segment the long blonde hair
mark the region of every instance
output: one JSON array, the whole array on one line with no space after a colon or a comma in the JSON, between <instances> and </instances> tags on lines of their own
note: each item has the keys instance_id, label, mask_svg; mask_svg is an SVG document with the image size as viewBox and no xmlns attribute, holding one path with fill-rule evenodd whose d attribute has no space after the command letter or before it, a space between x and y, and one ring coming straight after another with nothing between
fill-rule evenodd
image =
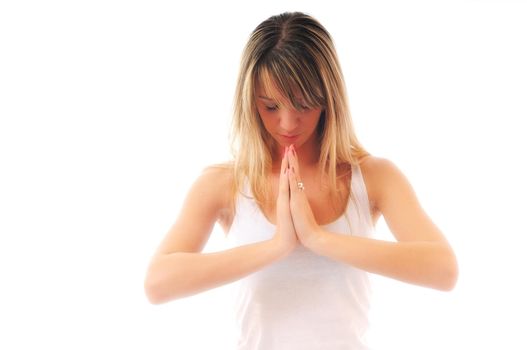
<instances>
[{"instance_id":1,"label":"long blonde hair","mask_svg":"<svg viewBox=\"0 0 527 350\"><path fill-rule=\"evenodd\" d=\"M295 12L272 16L257 26L250 36L243 52L234 100L234 111L231 134L231 145L234 158L234 178L233 195L239 192L243 186L245 179L248 179L252 193L257 203L262 204L272 200L268 180L276 143L265 129L256 108L255 97L255 90L259 81L264 87L272 81L283 96L288 98L292 106L299 108L297 98L299 93L309 107L322 107L322 113L316 130L320 144L319 170L327 176L331 193L338 193L337 167L342 165L359 164L359 159L370 154L360 144L355 134L348 105L345 83L331 36L317 20L303 13Z\"/></svg>"}]
</instances>

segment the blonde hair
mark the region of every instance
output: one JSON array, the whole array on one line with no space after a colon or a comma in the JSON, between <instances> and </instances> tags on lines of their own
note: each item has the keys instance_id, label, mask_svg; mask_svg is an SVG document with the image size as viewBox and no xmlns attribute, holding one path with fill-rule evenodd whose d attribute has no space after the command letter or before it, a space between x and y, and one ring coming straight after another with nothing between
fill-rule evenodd
<instances>
[{"instance_id":1,"label":"blonde hair","mask_svg":"<svg viewBox=\"0 0 527 350\"><path fill-rule=\"evenodd\" d=\"M248 179L251 191L258 204L272 200L268 180L272 164L272 158L277 144L264 127L256 108L255 97L255 90L259 83L264 90L269 91L269 83L278 88L281 94L288 99L291 105L299 109L297 97L299 92L308 107L321 107L322 111L317 130L317 134L320 145L319 170L327 176L331 193L335 194L339 191L337 179L337 167L344 165L359 164L359 159L370 154L360 144L355 134L350 115L343 76L331 36L317 20L303 13L295 12L272 16L257 26L250 36L243 52L234 100L234 111L231 134L231 143L234 160L234 178L233 195L240 192L246 179Z\"/></svg>"}]
</instances>

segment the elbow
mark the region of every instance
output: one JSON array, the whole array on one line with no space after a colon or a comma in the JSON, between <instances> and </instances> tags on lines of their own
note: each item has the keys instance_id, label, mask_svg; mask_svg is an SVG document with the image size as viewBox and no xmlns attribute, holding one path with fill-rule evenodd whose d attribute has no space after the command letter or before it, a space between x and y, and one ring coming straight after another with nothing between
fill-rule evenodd
<instances>
[{"instance_id":1,"label":"elbow","mask_svg":"<svg viewBox=\"0 0 527 350\"><path fill-rule=\"evenodd\" d=\"M438 281L436 288L439 290L447 292L453 290L457 284L459 272L458 264L454 255L450 255L446 262L443 262L440 271Z\"/></svg>"},{"instance_id":2,"label":"elbow","mask_svg":"<svg viewBox=\"0 0 527 350\"><path fill-rule=\"evenodd\" d=\"M151 278L147 277L144 282L144 291L148 301L153 305L158 305L164 303L165 301L160 292L161 289L158 284L153 282Z\"/></svg>"},{"instance_id":3,"label":"elbow","mask_svg":"<svg viewBox=\"0 0 527 350\"><path fill-rule=\"evenodd\" d=\"M153 305L157 305L162 304L167 302L171 299L168 294L167 285L167 276L163 273L163 269L160 269L156 264L152 263L149 268L146 274L144 281L144 292L146 296L148 301Z\"/></svg>"},{"instance_id":4,"label":"elbow","mask_svg":"<svg viewBox=\"0 0 527 350\"><path fill-rule=\"evenodd\" d=\"M457 271L453 272L446 272L442 278L437 288L439 290L447 292L452 291L455 287L457 283L458 276Z\"/></svg>"},{"instance_id":5,"label":"elbow","mask_svg":"<svg viewBox=\"0 0 527 350\"><path fill-rule=\"evenodd\" d=\"M152 270L148 272L144 282L144 292L149 302L153 305L163 304L173 300L185 297L189 293L185 294L184 284L180 282L176 282L177 279L171 278L161 270Z\"/></svg>"}]
</instances>

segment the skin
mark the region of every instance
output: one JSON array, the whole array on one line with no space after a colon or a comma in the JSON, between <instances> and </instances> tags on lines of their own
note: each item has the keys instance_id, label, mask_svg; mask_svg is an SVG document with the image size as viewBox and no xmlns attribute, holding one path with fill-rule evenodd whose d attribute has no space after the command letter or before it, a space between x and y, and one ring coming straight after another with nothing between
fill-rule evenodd
<instances>
[{"instance_id":1,"label":"skin","mask_svg":"<svg viewBox=\"0 0 527 350\"><path fill-rule=\"evenodd\" d=\"M207 168L190 189L179 216L153 256L145 278L145 292L151 303L158 304L204 291L242 278L286 256L300 244L316 253L367 271L410 283L445 291L450 290L456 285L458 270L455 255L442 233L423 210L407 178L391 161L373 156L366 157L360 164L371 205L370 210L374 224L381 214L397 241L391 242L324 231L323 225L333 221L345 210L346 200L337 201L335 208L328 205L330 198L323 181L316 175L319 146L316 141L315 132L321 109L296 110L282 100L274 101L257 89L257 107L264 126L280 147L282 154L275 154L270 178L272 191L277 199L275 205L260 209L277 230L272 239L213 253L201 253L217 221L227 233L232 222L227 188L233 184L232 169ZM296 184L301 181L305 184L305 191L300 190ZM285 139L282 135L299 135L293 139ZM280 96L275 90L272 96ZM345 177L342 181L351 180Z\"/></svg>"}]
</instances>

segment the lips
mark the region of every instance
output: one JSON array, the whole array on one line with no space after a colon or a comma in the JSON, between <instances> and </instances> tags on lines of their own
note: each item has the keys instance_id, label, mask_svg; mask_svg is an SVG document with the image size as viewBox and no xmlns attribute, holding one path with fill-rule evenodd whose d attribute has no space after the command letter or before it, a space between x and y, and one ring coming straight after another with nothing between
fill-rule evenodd
<instances>
[{"instance_id":1,"label":"lips","mask_svg":"<svg viewBox=\"0 0 527 350\"><path fill-rule=\"evenodd\" d=\"M298 136L300 135L290 135L292 136L286 135L280 135L282 139L285 144L291 144L295 143L298 139Z\"/></svg>"},{"instance_id":2,"label":"lips","mask_svg":"<svg viewBox=\"0 0 527 350\"><path fill-rule=\"evenodd\" d=\"M293 139L298 137L299 135L300 134L294 135L285 135L281 134L282 137L289 139Z\"/></svg>"}]
</instances>

